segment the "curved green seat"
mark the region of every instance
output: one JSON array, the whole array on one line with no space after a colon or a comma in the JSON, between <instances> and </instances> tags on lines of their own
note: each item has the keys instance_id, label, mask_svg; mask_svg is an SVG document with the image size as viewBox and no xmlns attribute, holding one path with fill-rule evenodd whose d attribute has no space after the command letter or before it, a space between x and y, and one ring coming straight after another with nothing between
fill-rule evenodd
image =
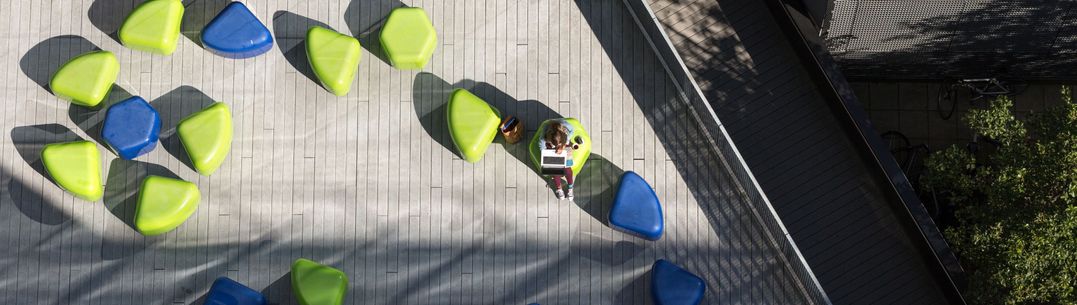
<instances>
[{"instance_id":1,"label":"curved green seat","mask_svg":"<svg viewBox=\"0 0 1077 305\"><path fill-rule=\"evenodd\" d=\"M588 133L577 119L571 118L564 118L565 121L573 127L573 133L569 135L569 140L572 141L577 137L581 138L583 143L579 144L579 148L573 151L573 167L572 165L573 174L577 176L581 173L582 169L592 150L592 143ZM539 141L544 133L545 129L553 120L545 120L537 130L529 145L530 157L536 170L540 170L540 162L539 158L541 154L539 145Z\"/></svg>"},{"instance_id":2,"label":"curved green seat","mask_svg":"<svg viewBox=\"0 0 1077 305\"><path fill-rule=\"evenodd\" d=\"M423 9L414 7L401 7L393 10L387 18L381 31L379 39L382 47L393 66L399 69L422 69L429 60L437 45L437 34L429 18Z\"/></svg>"},{"instance_id":3,"label":"curved green seat","mask_svg":"<svg viewBox=\"0 0 1077 305\"><path fill-rule=\"evenodd\" d=\"M447 106L447 121L451 137L461 156L470 163L475 163L481 160L487 149L497 135L500 122L500 115L498 110L470 92L463 89L456 89L452 94Z\"/></svg>"},{"instance_id":4,"label":"curved green seat","mask_svg":"<svg viewBox=\"0 0 1077 305\"><path fill-rule=\"evenodd\" d=\"M135 226L140 233L147 236L159 235L171 231L184 223L195 212L200 200L200 192L195 184L181 180L151 175L145 178L140 188L137 206L134 220Z\"/></svg>"},{"instance_id":5,"label":"curved green seat","mask_svg":"<svg viewBox=\"0 0 1077 305\"><path fill-rule=\"evenodd\" d=\"M202 110L191 115L180 122L177 128L177 133L196 171L202 175L208 176L214 173L225 160L230 150L233 137L233 126L231 113L227 105L221 102L217 102Z\"/></svg>"},{"instance_id":6,"label":"curved green seat","mask_svg":"<svg viewBox=\"0 0 1077 305\"><path fill-rule=\"evenodd\" d=\"M74 104L90 107L95 107L107 97L119 73L119 64L114 54L107 51L93 51L74 57L62 66L53 76L50 81L49 86L53 94Z\"/></svg>"},{"instance_id":7,"label":"curved green seat","mask_svg":"<svg viewBox=\"0 0 1077 305\"><path fill-rule=\"evenodd\" d=\"M292 264L291 273L291 280L292 288L298 302L303 305L337 305L342 304L348 287L348 279L345 273L339 270L301 257Z\"/></svg>"},{"instance_id":8,"label":"curved green seat","mask_svg":"<svg viewBox=\"0 0 1077 305\"><path fill-rule=\"evenodd\" d=\"M125 46L136 50L166 55L172 54L177 46L184 11L184 7L181 0L151 0L143 3L134 9L124 22L119 31L119 39Z\"/></svg>"},{"instance_id":9,"label":"curved green seat","mask_svg":"<svg viewBox=\"0 0 1077 305\"><path fill-rule=\"evenodd\" d=\"M323 86L332 93L338 96L344 96L349 92L357 71L358 65L361 59L361 45L355 38L323 27L313 26L307 32L305 46L309 63L315 74Z\"/></svg>"},{"instance_id":10,"label":"curved green seat","mask_svg":"<svg viewBox=\"0 0 1077 305\"><path fill-rule=\"evenodd\" d=\"M96 144L88 141L77 141L73 142L48 144L42 149L41 156L45 169L55 182L63 189L77 197L90 201L96 201L102 198L103 194L102 174L100 154Z\"/></svg>"}]
</instances>

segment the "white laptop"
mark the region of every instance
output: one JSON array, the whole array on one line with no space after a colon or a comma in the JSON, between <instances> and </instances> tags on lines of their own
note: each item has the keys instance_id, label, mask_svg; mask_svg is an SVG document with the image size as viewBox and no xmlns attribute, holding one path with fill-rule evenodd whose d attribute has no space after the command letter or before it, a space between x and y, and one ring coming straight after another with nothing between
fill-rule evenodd
<instances>
[{"instance_id":1,"label":"white laptop","mask_svg":"<svg viewBox=\"0 0 1077 305\"><path fill-rule=\"evenodd\" d=\"M555 151L557 150L549 149L541 149L540 162L541 174L546 175L562 175L565 168L572 165L571 160L568 155L568 150L563 150L560 154Z\"/></svg>"}]
</instances>

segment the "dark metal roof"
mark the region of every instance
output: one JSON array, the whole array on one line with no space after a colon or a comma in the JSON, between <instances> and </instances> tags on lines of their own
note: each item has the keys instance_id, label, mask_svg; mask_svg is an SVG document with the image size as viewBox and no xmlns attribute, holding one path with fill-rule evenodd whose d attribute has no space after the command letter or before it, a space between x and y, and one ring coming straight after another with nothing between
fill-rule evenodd
<instances>
[{"instance_id":1,"label":"dark metal roof","mask_svg":"<svg viewBox=\"0 0 1077 305\"><path fill-rule=\"evenodd\" d=\"M871 146L878 141L865 120L857 120L855 95L841 95L832 82L845 83L839 74L832 78L823 71L810 51L805 49L799 35L790 36L788 16L771 13L785 8L779 1L735 0L701 0L691 1L649 0L650 5L679 57L676 62L689 71L699 91L711 105L732 137L758 182L773 205L833 304L962 304L960 296L935 255L935 249L948 254L945 244L931 245L929 237L937 237L938 231L929 220L923 226L917 219L924 209L917 199L906 197L906 181L889 155L876 153Z\"/></svg>"},{"instance_id":2,"label":"dark metal roof","mask_svg":"<svg viewBox=\"0 0 1077 305\"><path fill-rule=\"evenodd\" d=\"M827 42L830 51L849 79L936 79L982 77L992 77L1017 79L1058 80L1077 80L1077 61L1075 45L1077 41L1077 23L1072 22L1077 16L1077 2L1054 0L995 0L955 1L943 0L909 1L845 0L835 1L821 32ZM805 0L806 3L824 0Z\"/></svg>"}]
</instances>

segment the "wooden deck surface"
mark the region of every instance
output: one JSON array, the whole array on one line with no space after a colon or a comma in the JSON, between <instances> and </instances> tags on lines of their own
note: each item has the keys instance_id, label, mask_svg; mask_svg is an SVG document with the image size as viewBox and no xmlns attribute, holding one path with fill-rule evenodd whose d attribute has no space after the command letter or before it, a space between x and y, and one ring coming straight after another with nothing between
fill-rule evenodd
<instances>
[{"instance_id":1,"label":"wooden deck surface","mask_svg":"<svg viewBox=\"0 0 1077 305\"><path fill-rule=\"evenodd\" d=\"M307 1L245 1L274 33L277 45L267 54L243 61L217 57L197 45L198 31L227 1L189 0L178 50L169 58L123 48L111 35L138 0L62 1L0 1L0 89L6 94L0 125L0 244L0 300L13 304L164 304L197 302L218 276L228 276L268 295L272 303L291 304L288 271L291 262L303 256L340 268L350 277L347 304L645 304L648 269L657 258L666 258L702 276L708 283L706 304L802 304L803 293L773 244L747 203L743 192L753 191L730 176L729 166L740 166L705 139L695 115L683 104L621 1ZM49 75L69 57L97 48L115 52L121 63L120 77L108 103L133 95L145 97L163 116L162 146L133 162L118 159L101 145L107 195L101 202L85 202L63 192L46 178L37 156L43 144L78 139L97 140L103 112L71 107L45 89ZM531 129L544 119L561 116L580 118L594 140L593 158L577 179L577 203L559 201L530 169L523 146L493 143L481 163L468 164L456 156L445 128L444 103L451 88L468 88L507 113L520 116ZM148 174L173 175L198 184L203 199L196 213L176 231L157 237L143 237L130 227L139 181ZM422 71L396 71L379 58L373 29L391 8L402 5L424 7L438 30L439 45L429 65ZM307 26L320 23L360 37L365 49L353 91L343 98L331 95L309 78L301 41ZM181 160L184 154L173 130L177 121L213 101L229 103L235 120L235 141L225 164L211 177L199 176ZM635 171L653 184L663 204L667 229L661 241L650 242L617 232L603 224L617 177L626 170Z\"/></svg>"}]
</instances>

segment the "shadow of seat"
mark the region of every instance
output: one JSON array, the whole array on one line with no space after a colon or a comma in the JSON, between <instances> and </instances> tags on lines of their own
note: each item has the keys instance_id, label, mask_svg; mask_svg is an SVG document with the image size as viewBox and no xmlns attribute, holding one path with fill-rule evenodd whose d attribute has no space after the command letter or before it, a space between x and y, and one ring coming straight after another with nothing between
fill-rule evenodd
<instances>
[{"instance_id":1,"label":"shadow of seat","mask_svg":"<svg viewBox=\"0 0 1077 305\"><path fill-rule=\"evenodd\" d=\"M618 182L624 170L601 155L592 153L580 174L576 176L574 180L575 204L595 219L608 227L608 216L612 205Z\"/></svg>"},{"instance_id":2,"label":"shadow of seat","mask_svg":"<svg viewBox=\"0 0 1077 305\"><path fill-rule=\"evenodd\" d=\"M308 61L305 45L306 32L313 26L317 26L332 30L333 28L322 22L315 20L286 11L278 11L273 14L272 29L275 40L278 48L288 62L292 67L317 85L321 86L321 82L318 79Z\"/></svg>"},{"instance_id":3,"label":"shadow of seat","mask_svg":"<svg viewBox=\"0 0 1077 305\"><path fill-rule=\"evenodd\" d=\"M214 103L213 99L194 87L184 85L172 90L157 98L150 103L158 112L161 118L160 143L169 154L193 170L193 165L176 132L176 128L180 121L194 113Z\"/></svg>"},{"instance_id":4,"label":"shadow of seat","mask_svg":"<svg viewBox=\"0 0 1077 305\"><path fill-rule=\"evenodd\" d=\"M184 3L185 8L181 26L181 34L196 44L200 47L204 47L201 41L201 32L225 7L231 3L231 1L225 0L185 0Z\"/></svg>"},{"instance_id":5,"label":"shadow of seat","mask_svg":"<svg viewBox=\"0 0 1077 305\"><path fill-rule=\"evenodd\" d=\"M71 216L60 207L61 202L57 202L48 198L44 194L46 187L59 187L47 172L41 159L41 152L46 144L83 140L67 127L57 124L41 124L43 125L22 126L13 128L10 133L10 137L19 156L39 175L49 182L45 185L39 185L32 180L18 177L12 173L2 175L10 178L6 187L16 208L23 214L32 220L45 225L60 225L70 220Z\"/></svg>"},{"instance_id":6,"label":"shadow of seat","mask_svg":"<svg viewBox=\"0 0 1077 305\"><path fill-rule=\"evenodd\" d=\"M49 84L52 76L58 71L60 67L71 59L79 55L92 51L101 50L100 48L88 40L80 36L70 35L61 35L46 39L31 47L20 59L19 64L22 71L26 76L51 94L51 90Z\"/></svg>"},{"instance_id":7,"label":"shadow of seat","mask_svg":"<svg viewBox=\"0 0 1077 305\"><path fill-rule=\"evenodd\" d=\"M388 16L393 9L407 6L398 0L353 0L349 4L345 11L344 16L345 21L352 36L357 38L360 42L363 48L387 65L392 65L386 54L381 46L380 39L381 27Z\"/></svg>"},{"instance_id":8,"label":"shadow of seat","mask_svg":"<svg viewBox=\"0 0 1077 305\"><path fill-rule=\"evenodd\" d=\"M145 0L96 0L90 6L87 12L87 16L92 25L118 43L122 44L119 39L118 33L128 15L139 5Z\"/></svg>"},{"instance_id":9,"label":"shadow of seat","mask_svg":"<svg viewBox=\"0 0 1077 305\"><path fill-rule=\"evenodd\" d=\"M131 94L119 85L113 85L111 90L105 100L101 102L98 106L91 108L73 104L68 105L68 113L69 119L73 122L84 132L95 141L103 145L106 145L101 135L101 132L108 107L115 104L132 97Z\"/></svg>"},{"instance_id":10,"label":"shadow of seat","mask_svg":"<svg viewBox=\"0 0 1077 305\"><path fill-rule=\"evenodd\" d=\"M527 129L520 143L507 144L502 137L496 137L494 142L500 144L518 161L532 168L527 149L527 144L534 132L534 128L547 119L561 118L561 115L539 101L531 100L520 101L489 83L475 81L467 79L452 84L431 73L421 72L416 77L413 83L413 100L415 112L425 132L444 148L454 154L455 158L461 158L448 132L446 107L452 91L458 88L466 89L499 110L502 116L512 115L518 117Z\"/></svg>"}]
</instances>

